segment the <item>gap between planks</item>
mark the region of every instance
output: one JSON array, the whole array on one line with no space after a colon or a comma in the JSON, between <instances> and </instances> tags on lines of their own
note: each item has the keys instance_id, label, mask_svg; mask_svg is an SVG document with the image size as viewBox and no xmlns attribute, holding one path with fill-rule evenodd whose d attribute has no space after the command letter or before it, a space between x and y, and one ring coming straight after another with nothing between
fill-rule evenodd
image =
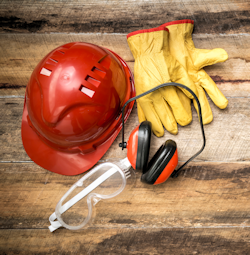
<instances>
[{"instance_id":1,"label":"gap between planks","mask_svg":"<svg viewBox=\"0 0 250 255\"><path fill-rule=\"evenodd\" d=\"M118 227L112 227L103 225L103 227L90 227L83 230L88 230L93 229L98 230L104 229L109 230L107 229L114 230L119 229L136 230L155 229L153 230L164 229L231 229L240 228L245 229L250 228L250 225L246 226L242 225L231 225L211 226L160 226L162 227L156 226L144 226L146 227L138 226L139 227L133 226L129 227L127 226L123 226L119 225ZM40 227L36 228L12 228L0 229L0 231L5 230L47 230L49 231L48 227L38 228Z\"/></svg>"}]
</instances>

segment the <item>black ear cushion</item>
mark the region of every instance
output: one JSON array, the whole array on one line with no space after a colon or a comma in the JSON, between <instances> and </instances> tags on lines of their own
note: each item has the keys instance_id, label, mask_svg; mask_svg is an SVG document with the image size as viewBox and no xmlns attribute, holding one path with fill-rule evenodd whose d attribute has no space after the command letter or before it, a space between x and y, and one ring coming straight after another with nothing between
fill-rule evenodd
<instances>
[{"instance_id":1,"label":"black ear cushion","mask_svg":"<svg viewBox=\"0 0 250 255\"><path fill-rule=\"evenodd\" d=\"M176 143L172 140L167 140L165 143L164 142L150 161L148 165L148 167L145 173L143 173L141 177L141 181L150 184L154 184L173 156L177 148L177 147Z\"/></svg>"},{"instance_id":2,"label":"black ear cushion","mask_svg":"<svg viewBox=\"0 0 250 255\"><path fill-rule=\"evenodd\" d=\"M136 162L136 169L144 172L146 170L147 166L148 159L149 155L150 146L151 136L151 131L152 127L151 122L147 121L143 121L140 125L138 131L138 144Z\"/></svg>"}]
</instances>

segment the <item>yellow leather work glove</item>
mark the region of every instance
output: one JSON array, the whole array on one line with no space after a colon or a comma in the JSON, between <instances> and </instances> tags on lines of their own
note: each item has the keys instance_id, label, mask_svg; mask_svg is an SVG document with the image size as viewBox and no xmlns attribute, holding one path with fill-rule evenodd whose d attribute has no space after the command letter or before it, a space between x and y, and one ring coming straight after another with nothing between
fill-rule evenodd
<instances>
[{"instance_id":1,"label":"yellow leather work glove","mask_svg":"<svg viewBox=\"0 0 250 255\"><path fill-rule=\"evenodd\" d=\"M198 98L201 105L202 111L203 123L206 124L210 123L213 119L213 115L208 101L205 92L206 91L209 96L215 104L217 106L221 109L227 108L228 101L219 89L211 78L203 69L204 66L212 65L219 62L223 62L228 59L228 55L224 49L218 48L210 50L204 49L199 49L195 48L192 38L193 26L194 22L191 20L177 20L179 21L170 22L163 24L162 27L167 27L169 31L169 47L171 55L184 67L196 86L196 89L198 93ZM194 99L193 101L197 111L197 105ZM187 97L186 100L190 100ZM185 81L183 84L185 85Z\"/></svg>"},{"instance_id":2,"label":"yellow leather work glove","mask_svg":"<svg viewBox=\"0 0 250 255\"><path fill-rule=\"evenodd\" d=\"M138 95L151 89L163 83L170 82L177 82L186 85L196 93L196 88L193 82L188 75L186 71L169 52L168 39L169 33L165 26L151 29L135 31L127 35L128 44L135 59L134 72L136 94ZM192 115L186 103L190 105L186 100L183 103L181 99L185 97L182 92L176 87L166 87L158 90L138 99L137 101L138 113L138 117L140 122L147 120L152 123L152 129L155 135L159 137L164 135L164 130L162 124L170 133L175 134L178 132L177 123L183 126L189 124L192 119ZM193 97L189 92L185 91L185 95L192 99Z\"/></svg>"}]
</instances>

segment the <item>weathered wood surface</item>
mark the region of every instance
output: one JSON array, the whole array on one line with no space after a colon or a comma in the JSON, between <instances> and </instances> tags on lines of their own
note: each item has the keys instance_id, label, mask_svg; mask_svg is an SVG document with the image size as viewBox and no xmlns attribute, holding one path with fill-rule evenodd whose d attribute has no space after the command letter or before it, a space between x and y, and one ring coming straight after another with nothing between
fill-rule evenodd
<instances>
[{"instance_id":1,"label":"weathered wood surface","mask_svg":"<svg viewBox=\"0 0 250 255\"><path fill-rule=\"evenodd\" d=\"M0 253L41 254L48 253L63 254L67 253L84 254L193 254L212 254L248 254L250 247L250 238L249 231L250 225L249 212L250 208L249 199L250 192L249 163L238 163L234 164L226 163L191 163L177 179L170 179L161 186L149 186L139 181L139 173L136 173L136 179L122 195L110 201L100 202L96 205L96 214L93 224L86 229L73 232L63 229L59 229L52 235L47 228L49 224L48 218L55 208L55 204L67 190L80 176L68 177L45 171L33 163L13 164L1 164L1 171L0 226ZM76 208L75 212L76 218L80 212L80 208Z\"/></svg>"},{"instance_id":2,"label":"weathered wood surface","mask_svg":"<svg viewBox=\"0 0 250 255\"><path fill-rule=\"evenodd\" d=\"M4 230L0 231L0 246L3 247L2 254L78 254L109 254L113 255L120 254L150 254L154 255L163 254L218 254L222 255L235 254L249 254L249 230L242 228L204 228L200 229L195 228L187 229L179 228L173 229L166 229L162 228L158 229L138 228L139 229L122 228L120 229L88 229L81 232L59 232L56 234L48 234L47 230L32 229L16 230Z\"/></svg>"},{"instance_id":3,"label":"weathered wood surface","mask_svg":"<svg viewBox=\"0 0 250 255\"><path fill-rule=\"evenodd\" d=\"M178 178L168 180L165 184L158 186L148 186L140 182L140 173L136 173L136 180L124 194L112 201L100 202L96 207L96 215L94 223L85 230L70 233L62 228L51 235L47 228L49 224L48 217L54 210L56 204L60 198L74 182L82 176L66 177L46 171L33 163L24 162L30 160L22 147L20 132L20 125L23 103L23 98L0 98L1 120L0 124L2 149L0 156L1 160L0 167L1 171L0 226L0 252L5 253L56 253L57 249L59 253L106 254L124 254L128 252L133 254L163 254L167 251L176 254L187 254L195 252L205 254L216 252L227 254L235 250L237 254L247 254L250 249L249 222L250 171L249 156L249 98L243 98L231 97L227 110L219 110L213 106L215 118L212 124L206 126L207 142L207 147L197 160L201 162L191 163ZM180 160L184 160L198 149L200 145L200 131L196 117L191 125L180 129L179 135L171 137L176 140L179 148ZM103 160L126 157L126 151L117 150L121 138L120 134L105 156ZM137 122L136 107L126 124L126 139ZM171 136L166 133L164 138L158 139L154 137L151 149L151 155L163 140ZM130 242L126 239L131 236ZM58 240L63 244L59 246ZM239 163L229 163L230 161Z\"/></svg>"},{"instance_id":4,"label":"weathered wood surface","mask_svg":"<svg viewBox=\"0 0 250 255\"><path fill-rule=\"evenodd\" d=\"M9 95L24 95L26 85L34 68L45 55L55 48L66 43L76 41L82 41L97 44L113 51L120 55L129 65L133 69L134 60L127 43L126 34L36 34L6 34L0 34L0 96ZM250 66L249 62L250 58L249 44L250 34L236 35L226 35L198 34L194 36L194 41L197 48L209 49L222 47L228 52L229 58L225 63L221 63L205 68L209 75L216 81L220 88L226 96L249 96L250 84L249 74Z\"/></svg>"},{"instance_id":5,"label":"weathered wood surface","mask_svg":"<svg viewBox=\"0 0 250 255\"><path fill-rule=\"evenodd\" d=\"M250 163L217 163L201 162L199 163L192 163L175 179L171 178L162 185L150 186L141 182L139 172L135 172L135 179L128 179L128 186L123 194L111 200L99 202L96 206L96 216L93 224L87 227L101 229L110 228L114 229L125 228L208 228L236 227L250 228L250 218L249 214L250 206L248 202L250 191L250 181L249 177ZM49 224L48 217L54 212L56 203L75 181L84 175L68 177L49 172L44 170L33 163L2 163L1 168L1 184L0 213L1 217L0 222L1 229L27 229L31 228L46 229ZM76 219L81 214L80 207L76 206L74 213Z\"/></svg>"},{"instance_id":6,"label":"weathered wood surface","mask_svg":"<svg viewBox=\"0 0 250 255\"><path fill-rule=\"evenodd\" d=\"M214 121L210 124L205 126L206 139L207 141L205 150L194 161L228 162L250 161L250 152L249 148L250 142L250 131L249 133L250 120L249 116L250 110L249 97L245 98L231 97L227 108L223 110L219 109L210 102L214 116ZM2 146L0 153L0 161L3 162L10 161L10 162L30 160L23 148L21 138L21 122L24 98L2 98L0 101L0 130L1 134L0 139ZM191 124L185 127L179 127L179 134L175 136L165 132L164 137L160 138L153 137L151 147L151 157L162 143L168 139L174 139L177 143L180 162L186 160L199 150L202 144L202 138L197 115L193 109L193 120ZM112 158L126 158L126 150L121 150L118 145L121 141L121 134L120 134L102 159L105 160ZM136 105L125 126L125 139L128 139L130 133L138 124Z\"/></svg>"},{"instance_id":7,"label":"weathered wood surface","mask_svg":"<svg viewBox=\"0 0 250 255\"><path fill-rule=\"evenodd\" d=\"M174 20L190 18L196 21L196 33L246 33L250 32L249 15L250 7L248 1L232 0L234 1L217 0L207 1L199 0L157 1L151 0L147 1L139 0L125 0L97 1L93 0L89 1L31 1L11 1L6 0L0 2L1 32L28 32L32 33L37 32L75 32L94 33L98 32L117 33L125 33L140 29L152 27Z\"/></svg>"},{"instance_id":8,"label":"weathered wood surface","mask_svg":"<svg viewBox=\"0 0 250 255\"><path fill-rule=\"evenodd\" d=\"M250 83L249 74L250 48L249 44L250 34L250 2L236 0L228 1L189 0L175 1L74 1L6 1L0 2L0 163L0 254L188 254L250 254L250 151ZM229 53L229 61L205 68L229 100L228 109L220 110L210 102L214 116L213 122L205 127L207 142L206 148L198 158L187 166L177 179L170 179L162 185L149 186L140 182L140 173L136 173L135 181L130 180L128 189L120 196L112 200L97 203L95 221L85 229L74 232L64 229L59 229L51 235L48 229L48 218L55 208L57 202L73 183L83 175L67 177L46 171L32 162L23 149L20 129L25 88L32 71L36 65L45 55L56 47L68 42L77 41L91 42L108 48L116 52L133 68L134 60L126 41L126 34L134 30L153 27L169 21L184 18L191 18L195 20L194 41L197 48L209 48L222 47ZM163 138L152 137L151 157L163 141L170 138L177 142L180 162L184 162L201 147L201 136L196 112L193 111L193 122L188 127L179 127L178 136L173 136L166 132ZM121 139L120 134L100 162L124 158L127 152L116 149ZM135 106L126 124L125 137L127 139L131 131L138 123ZM75 209L75 216L79 215L80 211Z\"/></svg>"}]
</instances>

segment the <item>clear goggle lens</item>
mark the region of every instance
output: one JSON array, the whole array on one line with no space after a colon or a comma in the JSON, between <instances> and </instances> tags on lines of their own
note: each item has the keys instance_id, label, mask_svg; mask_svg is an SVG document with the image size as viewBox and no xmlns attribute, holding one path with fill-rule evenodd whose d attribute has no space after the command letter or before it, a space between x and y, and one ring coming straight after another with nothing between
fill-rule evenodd
<instances>
[{"instance_id":1,"label":"clear goggle lens","mask_svg":"<svg viewBox=\"0 0 250 255\"><path fill-rule=\"evenodd\" d=\"M104 163L96 167L86 174L70 188L60 200L57 205L54 213L50 217L51 226L49 227L51 232L58 228L58 227L62 226L68 229L75 230L79 229L85 226L90 220L93 213L93 209L96 203L102 199L109 199L114 197L121 193L124 189L127 183L126 179L130 176L130 172L128 168L123 170L115 164L111 163ZM58 221L55 221L57 217Z\"/></svg>"}]
</instances>

